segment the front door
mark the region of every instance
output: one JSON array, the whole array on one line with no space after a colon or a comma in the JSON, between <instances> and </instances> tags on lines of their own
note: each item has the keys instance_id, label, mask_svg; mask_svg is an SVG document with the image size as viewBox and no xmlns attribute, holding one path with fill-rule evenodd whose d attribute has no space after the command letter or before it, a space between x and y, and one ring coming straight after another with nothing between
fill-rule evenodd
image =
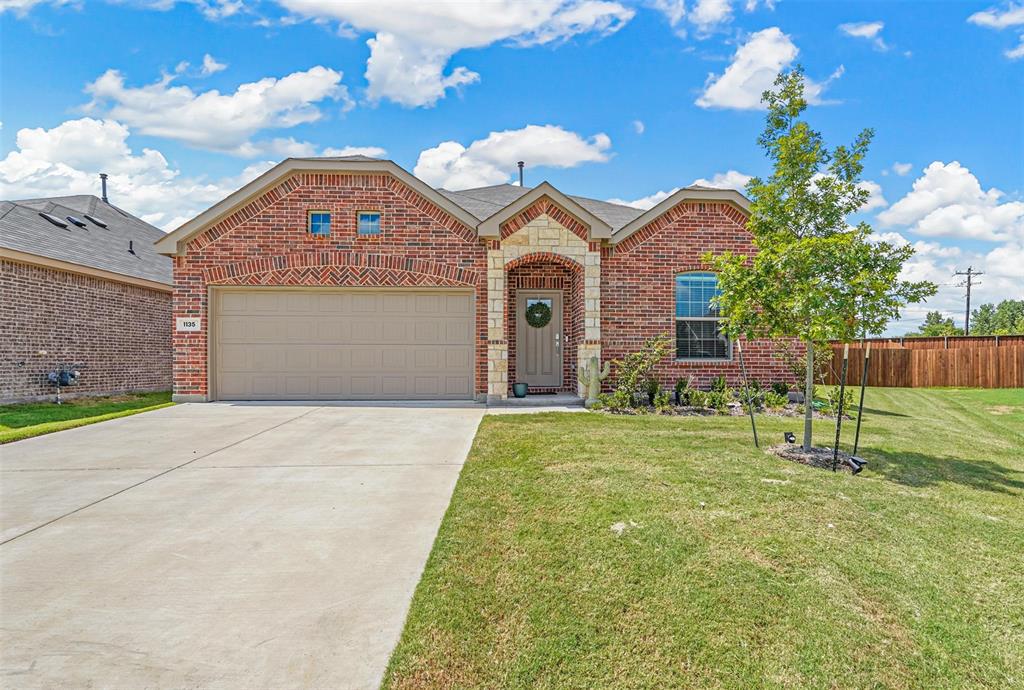
<instances>
[{"instance_id":1,"label":"front door","mask_svg":"<svg viewBox=\"0 0 1024 690\"><path fill-rule=\"evenodd\" d=\"M524 382L533 387L560 387L562 383L563 355L562 310L562 295L560 291L543 291L519 290L517 298L517 317L516 321L517 339L516 377L518 382Z\"/></svg>"}]
</instances>

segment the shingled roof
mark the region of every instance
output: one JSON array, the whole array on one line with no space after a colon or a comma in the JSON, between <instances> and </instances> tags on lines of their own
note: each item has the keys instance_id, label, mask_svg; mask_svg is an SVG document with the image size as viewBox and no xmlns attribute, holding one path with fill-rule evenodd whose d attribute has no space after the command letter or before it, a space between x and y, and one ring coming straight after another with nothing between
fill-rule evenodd
<instances>
[{"instance_id":1,"label":"shingled roof","mask_svg":"<svg viewBox=\"0 0 1024 690\"><path fill-rule=\"evenodd\" d=\"M92 195L76 195L0 202L0 249L54 260L142 280L172 285L172 260L155 252L154 243L165 236L164 232L127 212ZM44 212L64 223L67 227L60 227L43 217ZM69 221L69 215L85 223L81 227ZM85 217L87 215L104 223L104 227Z\"/></svg>"}]
</instances>

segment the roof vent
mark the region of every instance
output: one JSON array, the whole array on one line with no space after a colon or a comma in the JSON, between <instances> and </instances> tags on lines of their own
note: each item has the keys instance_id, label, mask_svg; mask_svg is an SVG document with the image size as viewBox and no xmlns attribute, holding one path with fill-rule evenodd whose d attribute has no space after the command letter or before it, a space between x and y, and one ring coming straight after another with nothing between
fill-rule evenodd
<instances>
[{"instance_id":1,"label":"roof vent","mask_svg":"<svg viewBox=\"0 0 1024 690\"><path fill-rule=\"evenodd\" d=\"M55 216L48 213L41 212L39 215L48 221L56 226L67 229L67 223Z\"/></svg>"},{"instance_id":2,"label":"roof vent","mask_svg":"<svg viewBox=\"0 0 1024 690\"><path fill-rule=\"evenodd\" d=\"M87 214L83 214L85 218L94 224L100 227L104 228L108 227L107 223L91 215Z\"/></svg>"},{"instance_id":3,"label":"roof vent","mask_svg":"<svg viewBox=\"0 0 1024 690\"><path fill-rule=\"evenodd\" d=\"M80 219L74 216L66 216L66 220L75 225L79 227L86 228L86 223Z\"/></svg>"}]
</instances>

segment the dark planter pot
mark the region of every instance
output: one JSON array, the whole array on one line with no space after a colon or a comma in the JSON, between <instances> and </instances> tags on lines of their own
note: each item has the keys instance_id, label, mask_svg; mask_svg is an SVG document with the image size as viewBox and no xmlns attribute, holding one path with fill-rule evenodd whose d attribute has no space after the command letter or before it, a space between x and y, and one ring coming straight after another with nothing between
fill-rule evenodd
<instances>
[{"instance_id":1,"label":"dark planter pot","mask_svg":"<svg viewBox=\"0 0 1024 690\"><path fill-rule=\"evenodd\" d=\"M528 392L528 383L513 383L513 393L514 397L519 398L525 398Z\"/></svg>"}]
</instances>

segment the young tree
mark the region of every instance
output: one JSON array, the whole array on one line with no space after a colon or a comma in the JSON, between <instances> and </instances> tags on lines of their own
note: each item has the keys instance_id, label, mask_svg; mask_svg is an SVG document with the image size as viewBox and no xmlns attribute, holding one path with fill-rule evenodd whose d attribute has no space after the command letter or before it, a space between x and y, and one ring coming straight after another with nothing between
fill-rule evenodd
<instances>
[{"instance_id":1,"label":"young tree","mask_svg":"<svg viewBox=\"0 0 1024 690\"><path fill-rule=\"evenodd\" d=\"M908 337L927 337L960 336L964 335L963 329L955 326L953 318L943 318L941 312L937 311L929 311L923 323L918 330L907 334Z\"/></svg>"},{"instance_id":2,"label":"young tree","mask_svg":"<svg viewBox=\"0 0 1024 690\"><path fill-rule=\"evenodd\" d=\"M897 247L872 237L871 227L863 222L852 228L846 219L865 205L869 192L859 185L863 161L874 132L868 128L860 133L852 145L828 149L821 135L799 118L806 108L803 71L799 68L778 75L774 90L763 93L762 101L768 108L765 128L758 141L775 168L770 177L751 179L746 188L752 203L748 226L758 252L752 257L726 252L718 256L707 255L704 260L716 270L722 293L718 301L727 336L798 338L806 348L804 449L811 449L814 352L833 339L849 340L881 332L906 303L919 302L936 291L934 283L900 281L897 274L914 251L910 246Z\"/></svg>"}]
</instances>

